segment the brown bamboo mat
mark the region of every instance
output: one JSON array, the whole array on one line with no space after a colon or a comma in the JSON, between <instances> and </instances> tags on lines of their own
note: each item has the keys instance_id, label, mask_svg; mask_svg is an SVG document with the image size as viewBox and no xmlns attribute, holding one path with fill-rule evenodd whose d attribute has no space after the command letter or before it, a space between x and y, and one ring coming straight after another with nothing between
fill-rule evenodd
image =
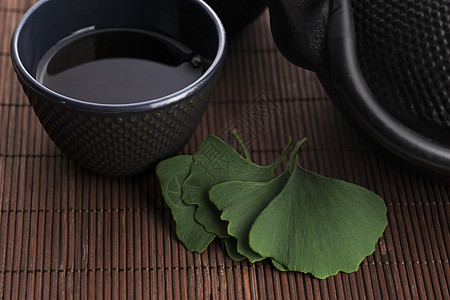
<instances>
[{"instance_id":1,"label":"brown bamboo mat","mask_svg":"<svg viewBox=\"0 0 450 300\"><path fill-rule=\"evenodd\" d=\"M34 0L0 0L0 295L6 298L65 298L127 298L192 299L196 298L237 299L449 299L450 273L449 259L450 245L449 225L450 217L449 187L410 171L379 151L361 134L350 127L326 96L314 74L291 65L277 52L270 33L267 12L230 42L227 60L210 105L194 135L184 149L184 153L193 153L200 142L210 133L226 138L227 130L236 127L244 137L255 162L265 164L272 162L279 155L289 135L298 140L306 136L310 139L301 152L301 161L306 168L328 176L335 177L367 187L384 198L388 207L388 227L376 247L375 253L364 260L358 272L318 280L301 273L279 272L268 263L232 262L216 240L202 255L188 252L176 238L170 212L162 200L156 177L152 174L136 179L122 180L99 177L82 170L62 155L42 129L14 75L9 59L9 41L15 25Z\"/></svg>"}]
</instances>

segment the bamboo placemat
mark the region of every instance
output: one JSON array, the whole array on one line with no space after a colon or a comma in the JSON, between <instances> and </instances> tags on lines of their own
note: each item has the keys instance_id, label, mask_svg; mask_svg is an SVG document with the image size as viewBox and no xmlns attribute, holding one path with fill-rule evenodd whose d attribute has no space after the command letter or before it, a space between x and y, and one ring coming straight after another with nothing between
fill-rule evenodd
<instances>
[{"instance_id":1,"label":"bamboo placemat","mask_svg":"<svg viewBox=\"0 0 450 300\"><path fill-rule=\"evenodd\" d=\"M237 128L243 136L255 162L268 165L279 155L289 136L297 140L306 136L311 138L300 153L303 166L326 176L335 177L367 187L384 198L388 208L388 226L374 253L365 259L357 272L318 280L306 274L276 271L269 262L233 262L226 255L220 243L216 241L202 254L189 253L176 238L170 212L162 200L156 177L152 174L135 179L122 180L100 177L83 170L63 156L42 129L15 77L9 58L9 41L15 25L34 0L1 0L0 9L0 295L6 298L91 298L95 296L109 298L127 298L192 299L197 298L230 299L409 299L449 299L450 274L449 257L450 245L449 226L450 216L449 187L411 171L377 149L359 132L349 126L327 97L314 74L291 65L279 54L272 40L267 12L230 42L226 63L210 104L199 126L183 152L192 154L208 133L227 138L228 129Z\"/></svg>"}]
</instances>

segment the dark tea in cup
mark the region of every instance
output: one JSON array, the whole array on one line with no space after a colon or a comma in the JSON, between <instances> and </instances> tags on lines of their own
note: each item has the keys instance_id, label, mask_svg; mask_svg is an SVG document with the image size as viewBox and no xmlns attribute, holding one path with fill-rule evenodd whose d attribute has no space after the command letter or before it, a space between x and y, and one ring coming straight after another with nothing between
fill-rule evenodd
<instances>
[{"instance_id":1,"label":"dark tea in cup","mask_svg":"<svg viewBox=\"0 0 450 300\"><path fill-rule=\"evenodd\" d=\"M134 29L121 28L117 29L90 30L72 35L59 42L44 55L39 64L36 77L39 82L53 91L75 99L100 103L133 103L166 96L184 88L198 79L208 67L204 63L202 57L184 44L168 36L154 32Z\"/></svg>"}]
</instances>

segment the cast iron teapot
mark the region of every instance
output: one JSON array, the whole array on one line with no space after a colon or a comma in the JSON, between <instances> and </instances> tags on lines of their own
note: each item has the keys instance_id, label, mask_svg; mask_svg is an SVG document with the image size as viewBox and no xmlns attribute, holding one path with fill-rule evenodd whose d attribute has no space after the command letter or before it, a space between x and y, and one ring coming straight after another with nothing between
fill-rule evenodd
<instances>
[{"instance_id":1,"label":"cast iron teapot","mask_svg":"<svg viewBox=\"0 0 450 300\"><path fill-rule=\"evenodd\" d=\"M271 27L275 42L282 54L294 64L316 72L327 93L341 111L379 143L393 153L422 170L427 170L444 178L450 178L450 1L432 0L269 0Z\"/></svg>"}]
</instances>

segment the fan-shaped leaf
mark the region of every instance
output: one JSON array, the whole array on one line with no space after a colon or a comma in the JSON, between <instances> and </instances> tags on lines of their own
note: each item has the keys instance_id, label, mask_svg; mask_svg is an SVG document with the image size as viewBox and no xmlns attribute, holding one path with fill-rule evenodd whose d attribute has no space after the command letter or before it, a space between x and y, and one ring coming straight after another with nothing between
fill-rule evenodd
<instances>
[{"instance_id":1,"label":"fan-shaped leaf","mask_svg":"<svg viewBox=\"0 0 450 300\"><path fill-rule=\"evenodd\" d=\"M387 224L386 213L387 209L382 199L372 192L359 186L335 179L327 178L296 166L295 170L282 191L261 213L256 219L249 233L249 243L251 248L262 256L269 257L289 270L310 273L315 277L322 278L337 274L339 271L350 272L356 271L363 259L374 251L376 242L381 236Z\"/></svg>"},{"instance_id":2,"label":"fan-shaped leaf","mask_svg":"<svg viewBox=\"0 0 450 300\"><path fill-rule=\"evenodd\" d=\"M237 240L235 239L236 238L231 237L223 239L227 253L230 258L235 261L241 261L245 259L245 256L244 256L237 251Z\"/></svg>"},{"instance_id":3,"label":"fan-shaped leaf","mask_svg":"<svg viewBox=\"0 0 450 300\"><path fill-rule=\"evenodd\" d=\"M203 252L210 243L216 236L208 232L195 220L194 215L196 207L191 205L186 205L181 199L181 188L182 184L190 173L190 168L193 161L192 156L184 155L170 158L159 163L156 169L156 173L159 178L164 199L169 208L176 223L176 232L179 239L189 251L194 251L199 253Z\"/></svg>"},{"instance_id":4,"label":"fan-shaped leaf","mask_svg":"<svg viewBox=\"0 0 450 300\"><path fill-rule=\"evenodd\" d=\"M231 180L244 181L270 181L274 176L273 171L285 156L288 148L291 144L291 140L280 158L272 165L264 167L255 164L244 158L231 147L219 138L211 135L199 145L199 149L193 157L194 161L191 167L191 173L183 184L182 188L183 194L182 199L186 204L198 206L195 217L198 222L204 226L207 231L214 233L221 237L228 237L226 228L228 224L220 219L220 212L209 199L208 194L209 189L214 185Z\"/></svg>"},{"instance_id":5,"label":"fan-shaped leaf","mask_svg":"<svg viewBox=\"0 0 450 300\"><path fill-rule=\"evenodd\" d=\"M210 199L222 213L220 218L229 222L227 229L229 235L237 239L237 251L242 255L248 258L250 262L255 262L265 258L251 250L248 241L248 236L254 221L261 212L281 191L289 178L290 173L286 172L268 182L250 182L232 181L226 182L213 186L209 193Z\"/></svg>"}]
</instances>

